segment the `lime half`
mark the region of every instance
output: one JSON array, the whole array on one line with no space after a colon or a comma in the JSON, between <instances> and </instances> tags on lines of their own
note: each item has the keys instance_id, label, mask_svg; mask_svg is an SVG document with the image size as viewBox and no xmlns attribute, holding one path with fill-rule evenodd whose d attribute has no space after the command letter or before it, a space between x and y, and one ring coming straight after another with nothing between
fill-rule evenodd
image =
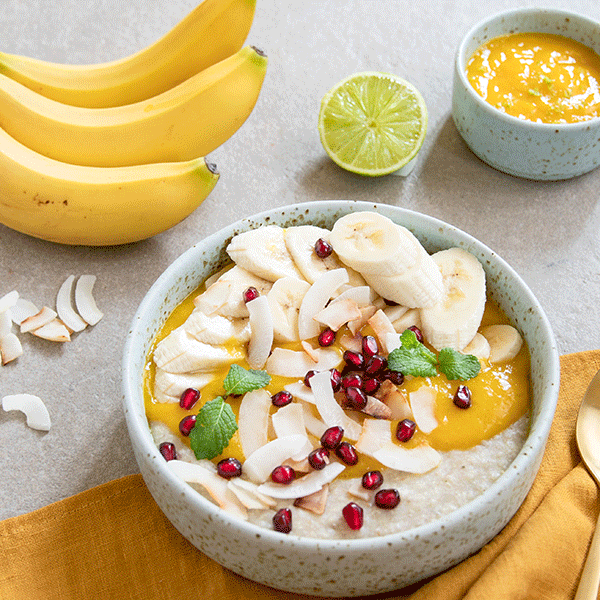
<instances>
[{"instance_id":1,"label":"lime half","mask_svg":"<svg viewBox=\"0 0 600 600\"><path fill-rule=\"evenodd\" d=\"M391 74L376 72L362 72L354 74L335 85L322 99L318 125L321 141L328 155L342 168L361 175L374 176L386 175L398 170L416 156L423 142L427 128L427 109L422 96L412 84Z\"/></svg>"}]
</instances>

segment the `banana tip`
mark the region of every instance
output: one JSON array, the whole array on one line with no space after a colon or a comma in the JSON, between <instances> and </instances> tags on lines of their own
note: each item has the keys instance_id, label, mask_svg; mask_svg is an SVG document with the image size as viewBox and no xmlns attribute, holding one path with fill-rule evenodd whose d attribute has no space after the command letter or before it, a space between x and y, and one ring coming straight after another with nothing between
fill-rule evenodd
<instances>
[{"instance_id":1,"label":"banana tip","mask_svg":"<svg viewBox=\"0 0 600 600\"><path fill-rule=\"evenodd\" d=\"M205 164L207 168L212 174L217 175L219 174L219 172L216 164L208 161L205 158Z\"/></svg>"},{"instance_id":2,"label":"banana tip","mask_svg":"<svg viewBox=\"0 0 600 600\"><path fill-rule=\"evenodd\" d=\"M255 46L251 46L251 47L258 55L262 57L266 57L266 53L262 50L258 48Z\"/></svg>"}]
</instances>

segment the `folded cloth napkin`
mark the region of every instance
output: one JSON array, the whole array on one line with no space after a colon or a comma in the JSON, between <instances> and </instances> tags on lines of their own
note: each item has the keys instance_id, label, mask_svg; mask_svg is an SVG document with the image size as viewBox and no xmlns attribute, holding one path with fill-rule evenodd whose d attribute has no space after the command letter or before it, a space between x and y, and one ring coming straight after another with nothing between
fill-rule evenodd
<instances>
[{"instance_id":1,"label":"folded cloth napkin","mask_svg":"<svg viewBox=\"0 0 600 600\"><path fill-rule=\"evenodd\" d=\"M155 504L139 475L132 475L97 487L30 513L0 522L0 599L5 600L154 600L186 598L297 600L311 597L277 591L249 581L228 571L199 552L174 529ZM600 508L600 495L594 481L583 466L576 447L574 434L577 411L586 388L600 366L599 350L567 355L561 358L561 385L557 411L540 471L523 505L502 532L480 551L453 568L425 582L377 598L421 600L518 600L565 600L573 598Z\"/></svg>"}]
</instances>

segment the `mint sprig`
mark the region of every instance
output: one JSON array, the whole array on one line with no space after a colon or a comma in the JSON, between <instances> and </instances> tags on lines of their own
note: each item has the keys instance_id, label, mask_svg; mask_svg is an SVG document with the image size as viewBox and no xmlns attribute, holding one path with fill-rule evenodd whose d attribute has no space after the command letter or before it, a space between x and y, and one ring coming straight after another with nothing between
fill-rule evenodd
<instances>
[{"instance_id":1,"label":"mint sprig","mask_svg":"<svg viewBox=\"0 0 600 600\"><path fill-rule=\"evenodd\" d=\"M191 447L197 459L211 459L221 454L238 428L232 408L221 395L204 404L198 413L195 425L189 435Z\"/></svg>"},{"instance_id":2,"label":"mint sprig","mask_svg":"<svg viewBox=\"0 0 600 600\"><path fill-rule=\"evenodd\" d=\"M223 384L225 389L228 394L238 395L246 393L253 390L262 388L270 383L271 378L266 371L256 370L251 369L247 370L236 364L232 364L228 373L224 380Z\"/></svg>"},{"instance_id":3,"label":"mint sprig","mask_svg":"<svg viewBox=\"0 0 600 600\"><path fill-rule=\"evenodd\" d=\"M481 366L479 360L473 355L465 355L451 348L445 348L440 351L438 358L440 371L450 380L466 380L474 378L480 372Z\"/></svg>"}]
</instances>

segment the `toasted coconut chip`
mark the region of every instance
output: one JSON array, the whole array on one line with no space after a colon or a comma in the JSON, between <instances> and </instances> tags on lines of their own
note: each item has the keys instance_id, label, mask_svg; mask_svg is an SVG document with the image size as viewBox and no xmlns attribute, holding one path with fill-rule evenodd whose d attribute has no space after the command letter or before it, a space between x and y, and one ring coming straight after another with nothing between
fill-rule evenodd
<instances>
[{"instance_id":1,"label":"toasted coconut chip","mask_svg":"<svg viewBox=\"0 0 600 600\"><path fill-rule=\"evenodd\" d=\"M390 407L376 398L372 396L367 396L367 403L361 411L366 414L374 417L378 419L391 419L392 412Z\"/></svg>"},{"instance_id":2,"label":"toasted coconut chip","mask_svg":"<svg viewBox=\"0 0 600 600\"><path fill-rule=\"evenodd\" d=\"M317 409L325 424L329 427L340 425L343 429L347 438L353 441L358 439L362 426L348 416L335 399L331 383L330 374L328 371L323 371L312 376L310 381L314 396Z\"/></svg>"},{"instance_id":3,"label":"toasted coconut chip","mask_svg":"<svg viewBox=\"0 0 600 600\"><path fill-rule=\"evenodd\" d=\"M388 380L384 380L379 389L375 394L375 397L385 403L390 409L391 411L390 420L401 420L407 418L411 418L412 412L407 397L395 384Z\"/></svg>"},{"instance_id":4,"label":"toasted coconut chip","mask_svg":"<svg viewBox=\"0 0 600 600\"><path fill-rule=\"evenodd\" d=\"M333 304L347 299L354 301L359 307L363 307L372 304L377 297L377 295L370 286L362 285L364 286L354 286L349 288L341 293L330 302Z\"/></svg>"},{"instance_id":5,"label":"toasted coconut chip","mask_svg":"<svg viewBox=\"0 0 600 600\"><path fill-rule=\"evenodd\" d=\"M93 294L93 288L97 277L93 275L81 275L78 279L75 288L75 302L77 310L85 322L92 326L97 324L102 319L103 314L97 307Z\"/></svg>"},{"instance_id":6,"label":"toasted coconut chip","mask_svg":"<svg viewBox=\"0 0 600 600\"><path fill-rule=\"evenodd\" d=\"M255 483L259 484L266 481L273 469L282 464L286 459L293 458L296 460L300 460L306 456L313 449L307 436L297 435L293 435L275 439L260 447L247 457L243 465L243 470L249 479Z\"/></svg>"},{"instance_id":7,"label":"toasted coconut chip","mask_svg":"<svg viewBox=\"0 0 600 600\"><path fill-rule=\"evenodd\" d=\"M419 474L425 473L437 467L441 460L441 454L426 444L407 449L390 441L374 453L373 457L385 466L400 471Z\"/></svg>"},{"instance_id":8,"label":"toasted coconut chip","mask_svg":"<svg viewBox=\"0 0 600 600\"><path fill-rule=\"evenodd\" d=\"M270 481L262 484L258 487L258 491L274 498L287 499L305 497L318 491L325 485L332 481L345 469L344 465L338 462L333 462L320 470L314 470L306 475L296 479L289 484L277 484Z\"/></svg>"},{"instance_id":9,"label":"toasted coconut chip","mask_svg":"<svg viewBox=\"0 0 600 600\"><path fill-rule=\"evenodd\" d=\"M409 394L409 400L414 420L417 426L423 433L427 434L434 430L439 425L435 414L435 410L437 394L436 390L426 385L423 385L415 391Z\"/></svg>"},{"instance_id":10,"label":"toasted coconut chip","mask_svg":"<svg viewBox=\"0 0 600 600\"><path fill-rule=\"evenodd\" d=\"M341 353L336 348L320 348L315 350L319 357L316 363L303 351L296 351L279 347L275 347L266 362L265 368L270 375L279 375L289 377L303 377L310 370L315 370L322 371L337 367L342 359Z\"/></svg>"},{"instance_id":11,"label":"toasted coconut chip","mask_svg":"<svg viewBox=\"0 0 600 600\"><path fill-rule=\"evenodd\" d=\"M391 442L391 421L375 419L365 419L363 423L360 435L355 445L356 449L361 453L373 456L375 452L385 445L386 443Z\"/></svg>"},{"instance_id":12,"label":"toasted coconut chip","mask_svg":"<svg viewBox=\"0 0 600 600\"><path fill-rule=\"evenodd\" d=\"M70 333L68 329L63 322L56 318L42 326L30 332L37 337L56 342L67 342L71 340Z\"/></svg>"},{"instance_id":13,"label":"toasted coconut chip","mask_svg":"<svg viewBox=\"0 0 600 600\"><path fill-rule=\"evenodd\" d=\"M247 519L247 510L232 491L228 488L227 481L215 473L198 464L194 464L179 460L172 460L167 462L167 467L176 475L187 483L200 485L204 488L218 505L223 509L244 519Z\"/></svg>"},{"instance_id":14,"label":"toasted coconut chip","mask_svg":"<svg viewBox=\"0 0 600 600\"><path fill-rule=\"evenodd\" d=\"M0 297L0 313L15 306L15 305L19 298L19 293L15 290L14 290Z\"/></svg>"},{"instance_id":15,"label":"toasted coconut chip","mask_svg":"<svg viewBox=\"0 0 600 600\"><path fill-rule=\"evenodd\" d=\"M330 303L322 310L317 313L312 319L328 327L334 331L338 331L342 326L350 321L360 318L361 312L356 302L350 299L346 299L339 301Z\"/></svg>"},{"instance_id":16,"label":"toasted coconut chip","mask_svg":"<svg viewBox=\"0 0 600 600\"><path fill-rule=\"evenodd\" d=\"M14 360L23 354L23 349L19 338L14 333L10 332L0 338L0 352L2 364L5 365Z\"/></svg>"},{"instance_id":17,"label":"toasted coconut chip","mask_svg":"<svg viewBox=\"0 0 600 600\"><path fill-rule=\"evenodd\" d=\"M312 468L307 458L297 461L290 458L285 460L282 464L292 467L296 473L307 473L312 470Z\"/></svg>"},{"instance_id":18,"label":"toasted coconut chip","mask_svg":"<svg viewBox=\"0 0 600 600\"><path fill-rule=\"evenodd\" d=\"M23 320L20 325L20 329L21 333L30 332L43 326L55 319L58 315L55 311L45 305L43 308L34 315Z\"/></svg>"},{"instance_id":19,"label":"toasted coconut chip","mask_svg":"<svg viewBox=\"0 0 600 600\"><path fill-rule=\"evenodd\" d=\"M323 434L327 428L327 427L323 421L315 416L313 412L312 405L302 401L300 403L302 407L304 415L304 422L307 432L319 439Z\"/></svg>"},{"instance_id":20,"label":"toasted coconut chip","mask_svg":"<svg viewBox=\"0 0 600 600\"><path fill-rule=\"evenodd\" d=\"M273 322L268 300L266 296L259 296L246 304L250 316L249 320L251 332L251 337L248 346L248 363L252 369L262 369L271 351L274 337Z\"/></svg>"},{"instance_id":21,"label":"toasted coconut chip","mask_svg":"<svg viewBox=\"0 0 600 600\"><path fill-rule=\"evenodd\" d=\"M276 506L276 502L271 498L262 494L257 491L257 485L237 477L228 481L227 486L235 495L242 504L248 509L263 509Z\"/></svg>"},{"instance_id":22,"label":"toasted coconut chip","mask_svg":"<svg viewBox=\"0 0 600 600\"><path fill-rule=\"evenodd\" d=\"M329 493L329 484L325 484L320 490L306 496L298 498L294 501L294 506L304 509L319 515L323 514L326 506Z\"/></svg>"},{"instance_id":23,"label":"toasted coconut chip","mask_svg":"<svg viewBox=\"0 0 600 600\"><path fill-rule=\"evenodd\" d=\"M347 490L347 494L353 497L355 497L369 502L374 494L362 486L362 478L356 478L349 481L349 486Z\"/></svg>"},{"instance_id":24,"label":"toasted coconut chip","mask_svg":"<svg viewBox=\"0 0 600 600\"><path fill-rule=\"evenodd\" d=\"M40 397L30 394L23 393L21 394L9 395L2 398L2 406L5 411L18 410L25 414L26 418L26 422L29 427L37 430L48 431L51 426L51 420L47 409Z\"/></svg>"},{"instance_id":25,"label":"toasted coconut chip","mask_svg":"<svg viewBox=\"0 0 600 600\"><path fill-rule=\"evenodd\" d=\"M368 323L372 328L375 333L385 353L389 353L387 335L390 334L397 335L392 323L383 311L380 308L368 321Z\"/></svg>"},{"instance_id":26,"label":"toasted coconut chip","mask_svg":"<svg viewBox=\"0 0 600 600\"><path fill-rule=\"evenodd\" d=\"M300 403L292 403L280 408L272 414L272 421L276 436L281 437L288 435L306 435L306 428L304 422L304 412Z\"/></svg>"},{"instance_id":27,"label":"toasted coconut chip","mask_svg":"<svg viewBox=\"0 0 600 600\"><path fill-rule=\"evenodd\" d=\"M13 324L11 316L11 309L7 309L0 313L0 338L12 333L12 324Z\"/></svg>"},{"instance_id":28,"label":"toasted coconut chip","mask_svg":"<svg viewBox=\"0 0 600 600\"><path fill-rule=\"evenodd\" d=\"M264 388L247 392L242 399L239 410L238 425L239 436L240 442L244 456L248 457L261 447L268 443L269 410L272 404L270 395Z\"/></svg>"},{"instance_id":29,"label":"toasted coconut chip","mask_svg":"<svg viewBox=\"0 0 600 600\"><path fill-rule=\"evenodd\" d=\"M24 320L37 314L41 310L32 302L23 298L19 298L15 304L10 310L11 319L15 324L20 326Z\"/></svg>"},{"instance_id":30,"label":"toasted coconut chip","mask_svg":"<svg viewBox=\"0 0 600 600\"><path fill-rule=\"evenodd\" d=\"M409 309L408 307L401 305L393 305L391 306L386 306L383 311L390 321L393 323L402 317Z\"/></svg>"},{"instance_id":31,"label":"toasted coconut chip","mask_svg":"<svg viewBox=\"0 0 600 600\"><path fill-rule=\"evenodd\" d=\"M71 331L78 332L83 330L88 324L84 321L74 309L71 300L73 292L75 279L74 275L69 275L60 287L56 299L56 311L63 322Z\"/></svg>"},{"instance_id":32,"label":"toasted coconut chip","mask_svg":"<svg viewBox=\"0 0 600 600\"><path fill-rule=\"evenodd\" d=\"M317 363L319 359L319 354L316 350L311 344L304 340L302 340L301 343L302 348L311 359L315 363Z\"/></svg>"},{"instance_id":33,"label":"toasted coconut chip","mask_svg":"<svg viewBox=\"0 0 600 600\"><path fill-rule=\"evenodd\" d=\"M284 386L284 390L289 391L294 397L309 403L315 404L314 394L311 389L304 384L303 380L287 384Z\"/></svg>"},{"instance_id":34,"label":"toasted coconut chip","mask_svg":"<svg viewBox=\"0 0 600 600\"><path fill-rule=\"evenodd\" d=\"M360 308L360 317L349 322L348 324L348 328L353 335L357 335L360 330L376 312L378 310L374 305L369 305Z\"/></svg>"},{"instance_id":35,"label":"toasted coconut chip","mask_svg":"<svg viewBox=\"0 0 600 600\"><path fill-rule=\"evenodd\" d=\"M318 335L320 329L318 323L313 319L326 305L340 286L350 280L346 269L341 268L328 271L319 276L311 286L305 295L300 306L298 317L298 330L300 339L308 339Z\"/></svg>"},{"instance_id":36,"label":"toasted coconut chip","mask_svg":"<svg viewBox=\"0 0 600 600\"><path fill-rule=\"evenodd\" d=\"M408 310L401 316L395 319L392 319L393 325L396 332L401 333L410 327L415 326L420 328L421 326L420 309L414 308Z\"/></svg>"},{"instance_id":37,"label":"toasted coconut chip","mask_svg":"<svg viewBox=\"0 0 600 600\"><path fill-rule=\"evenodd\" d=\"M362 352L362 337L360 334L356 333L352 335L347 335L349 334L345 333L340 336L339 341L341 347L345 350L349 350L354 351L360 353Z\"/></svg>"}]
</instances>

